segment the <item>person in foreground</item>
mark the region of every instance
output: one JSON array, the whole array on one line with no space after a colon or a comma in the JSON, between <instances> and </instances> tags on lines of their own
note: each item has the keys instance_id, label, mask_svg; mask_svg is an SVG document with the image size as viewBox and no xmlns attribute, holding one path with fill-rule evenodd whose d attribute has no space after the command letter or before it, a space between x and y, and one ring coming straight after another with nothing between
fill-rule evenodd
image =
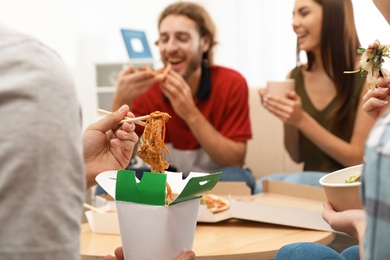
<instances>
[{"instance_id":1,"label":"person in foreground","mask_svg":"<svg viewBox=\"0 0 390 260\"><path fill-rule=\"evenodd\" d=\"M363 110L373 118L379 118L376 124L372 130L365 144L365 159L361 187L361 196L364 208L363 210L348 210L341 212L336 212L329 203L325 203L323 213L323 217L330 225L335 230L343 232L355 237L359 240L359 247L355 246L347 249L349 253L344 252L340 254L326 246L312 243L297 243L284 246L279 250L275 256L274 260L301 259L341 259L353 260L363 259L367 260L372 259L387 259L390 254L390 249L387 242L390 235L390 192L389 188L390 182L389 174L390 162L390 115L388 103L389 98L388 94L390 85L390 77L388 71L385 71L384 77L380 77L377 82L378 87L374 90L368 90L363 99L364 101ZM390 24L390 3L386 0L372 0L389 24Z\"/></svg>"},{"instance_id":2,"label":"person in foreground","mask_svg":"<svg viewBox=\"0 0 390 260\"><path fill-rule=\"evenodd\" d=\"M241 74L231 69L213 64L213 55L216 42L216 29L211 17L203 7L195 3L187 2L176 2L165 8L160 15L158 21L159 38L156 43L159 48L161 58L166 67L171 68L166 75L155 75L149 71L141 70L135 70L131 65L123 70L118 77L117 88L113 101L113 110L117 109L121 104L129 104L133 113L137 116L143 116L155 111L167 112L171 117L167 124L165 140L166 146L170 151L164 158L178 171L187 175L190 171L211 173L222 171L221 181L245 181L253 191L255 184L255 179L251 173L245 166L245 159L247 147L247 142L252 136L249 114L248 85L246 81ZM143 129L137 128L136 132L141 136Z\"/></svg>"},{"instance_id":3,"label":"person in foreground","mask_svg":"<svg viewBox=\"0 0 390 260\"><path fill-rule=\"evenodd\" d=\"M360 45L355 25L351 0L336 1L316 0L296 0L294 5L292 26L297 36L297 66L286 76L296 80L296 90L289 93L286 98L260 92L263 105L284 123L284 144L291 158L298 163L303 163L303 172L269 175L257 181L256 193L262 192L262 180L269 179L319 186L319 179L325 174L350 166L359 164L363 162L364 143L371 128L375 121L362 111L362 98L367 88L365 78L358 73L343 73L347 71L355 71L359 66L360 55L356 52ZM300 51L305 51L307 58L307 64L301 64L299 58Z\"/></svg>"},{"instance_id":4,"label":"person in foreground","mask_svg":"<svg viewBox=\"0 0 390 260\"><path fill-rule=\"evenodd\" d=\"M138 139L134 124L118 124L125 116L134 117L127 105L123 105L116 111L95 123L88 126L82 134L81 124L81 110L78 102L74 83L64 63L54 51L33 38L0 25L0 116L2 123L0 130L0 163L1 167L0 180L0 254L2 259L29 260L55 259L59 260L80 259L80 227L85 193L86 189L96 184L95 177L102 171L125 168L128 164Z\"/></svg>"},{"instance_id":5,"label":"person in foreground","mask_svg":"<svg viewBox=\"0 0 390 260\"><path fill-rule=\"evenodd\" d=\"M389 172L390 164L390 114L388 108L384 108L382 105L376 106L376 113L383 114L379 119L377 123L372 130L366 142L364 167L361 182L361 194L364 210L348 210L340 212L335 212L330 203L325 203L323 213L324 220L329 223L332 228L337 231L346 233L358 239L360 245L348 248L340 254L334 250L324 245L312 243L296 243L284 246L277 253L274 258L275 260L316 259L333 259L348 260L371 259L387 259L390 254L390 249L387 244L387 240L390 236L390 216L389 212L390 204L390 191L388 188L390 184ZM364 97L365 103L365 111L372 114L373 110L372 102L377 102L372 98L377 95L370 90ZM390 77L386 75L386 78L378 81L379 88L387 88Z\"/></svg>"}]
</instances>

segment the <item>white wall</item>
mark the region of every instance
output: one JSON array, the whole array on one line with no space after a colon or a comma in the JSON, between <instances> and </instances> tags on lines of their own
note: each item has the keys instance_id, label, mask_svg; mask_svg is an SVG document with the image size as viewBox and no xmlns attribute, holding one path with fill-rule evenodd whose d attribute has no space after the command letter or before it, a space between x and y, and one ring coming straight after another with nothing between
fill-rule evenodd
<instances>
[{"instance_id":1,"label":"white wall","mask_svg":"<svg viewBox=\"0 0 390 260\"><path fill-rule=\"evenodd\" d=\"M0 22L37 37L57 51L68 65L75 78L78 89L79 98L83 108L84 120L84 126L97 119L97 103L95 91L95 81L94 62L122 62L127 60L127 53L119 29L126 28L145 30L154 55L158 59L157 49L153 44L157 37L157 18L160 11L168 4L175 0L67 0L34 0L16 0L10 1L0 0ZM217 25L219 45L216 52L216 63L234 68L244 74L250 86L263 86L267 80L284 78L287 73L295 64L295 37L291 28L293 0L246 0L242 1L234 0L196 0L209 10ZM353 0L355 8L355 17L362 45L366 46L377 39L384 43L390 43L390 28L375 7L371 0Z\"/></svg>"}]
</instances>

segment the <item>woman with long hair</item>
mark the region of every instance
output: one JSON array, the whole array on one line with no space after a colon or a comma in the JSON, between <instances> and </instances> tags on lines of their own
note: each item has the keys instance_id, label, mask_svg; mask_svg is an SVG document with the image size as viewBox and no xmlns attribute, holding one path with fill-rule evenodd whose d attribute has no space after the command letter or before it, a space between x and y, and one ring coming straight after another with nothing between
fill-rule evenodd
<instances>
[{"instance_id":1,"label":"woman with long hair","mask_svg":"<svg viewBox=\"0 0 390 260\"><path fill-rule=\"evenodd\" d=\"M287 78L295 79L297 89L288 93L286 98L260 92L261 98L265 108L284 122L284 144L291 158L298 163L303 163L303 172L298 173L278 174L267 176L258 181L256 192L262 192L262 180L269 179L312 185L319 185L318 181L324 174L363 162L364 143L375 120L369 117L362 109L363 102L362 98L368 88L364 78L358 73L344 73L348 71L354 71L359 68L360 55L356 52L360 45L355 25L352 0L296 0L294 6L292 27L297 36L297 66L289 72ZM302 52L306 53L307 63L302 63L299 57Z\"/></svg>"}]
</instances>

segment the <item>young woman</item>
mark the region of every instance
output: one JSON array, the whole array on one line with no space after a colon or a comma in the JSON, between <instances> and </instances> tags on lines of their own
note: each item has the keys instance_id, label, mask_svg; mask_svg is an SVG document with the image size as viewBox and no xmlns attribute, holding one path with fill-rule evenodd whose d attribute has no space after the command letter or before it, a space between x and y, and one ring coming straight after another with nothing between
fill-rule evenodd
<instances>
[{"instance_id":1,"label":"young woman","mask_svg":"<svg viewBox=\"0 0 390 260\"><path fill-rule=\"evenodd\" d=\"M319 185L318 181L325 174L346 167L362 163L363 159L364 142L374 122L361 108L363 104L362 98L367 89L365 78L358 73L352 74L343 73L347 71L353 71L359 68L359 61L360 57L357 50L360 46L354 20L353 8L351 0L336 1L322 0L296 0L294 6L292 27L297 36L297 65L286 77L296 79L296 89L287 94L287 98L261 93L261 98L266 109L282 120L284 124L284 141L286 149L293 160L298 163L304 162L303 172L297 173L271 175L259 180L257 185L256 192L262 192L262 179L275 179L283 181L313 185ZM307 63L302 64L299 57L302 50L306 53Z\"/></svg>"}]
</instances>

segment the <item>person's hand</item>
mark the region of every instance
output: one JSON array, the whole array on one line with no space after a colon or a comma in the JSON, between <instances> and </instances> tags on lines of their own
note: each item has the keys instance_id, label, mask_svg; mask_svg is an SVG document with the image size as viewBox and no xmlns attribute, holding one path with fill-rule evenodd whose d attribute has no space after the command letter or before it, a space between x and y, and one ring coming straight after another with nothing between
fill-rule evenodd
<instances>
[{"instance_id":1,"label":"person's hand","mask_svg":"<svg viewBox=\"0 0 390 260\"><path fill-rule=\"evenodd\" d=\"M105 260L124 260L123 249L122 247L118 247L115 251L115 257L110 255L105 256L104 259ZM195 258L195 253L192 251L186 251L182 253L174 260L194 260Z\"/></svg>"},{"instance_id":2,"label":"person's hand","mask_svg":"<svg viewBox=\"0 0 390 260\"><path fill-rule=\"evenodd\" d=\"M143 70L135 70L133 66L129 64L129 66L125 68L119 73L117 83L116 89L114 97L114 109L116 109L122 104L131 104L132 100L146 92L153 84L159 81L163 81L163 76L155 76L151 71Z\"/></svg>"},{"instance_id":3,"label":"person's hand","mask_svg":"<svg viewBox=\"0 0 390 260\"><path fill-rule=\"evenodd\" d=\"M266 94L263 99L263 104L265 108L287 124L292 125L297 127L300 121L303 116L304 112L302 108L301 99L296 93L295 91L287 92L287 98L275 95Z\"/></svg>"},{"instance_id":4,"label":"person's hand","mask_svg":"<svg viewBox=\"0 0 390 260\"><path fill-rule=\"evenodd\" d=\"M389 92L390 84L390 73L386 70L382 69L383 74L384 72L384 77L379 77L377 81L377 85L378 87L373 90L369 89L363 98L364 103L362 108L369 116L375 119L379 118L389 107L390 95L389 97L390 90Z\"/></svg>"},{"instance_id":5,"label":"person's hand","mask_svg":"<svg viewBox=\"0 0 390 260\"><path fill-rule=\"evenodd\" d=\"M96 184L95 178L99 173L104 171L122 169L126 168L130 161L135 146L138 141L138 136L134 131L135 127L134 123L118 123L125 117L134 117L127 105L123 105L120 109L92 124L83 132L83 143L85 167L87 180L87 184L88 188Z\"/></svg>"},{"instance_id":6,"label":"person's hand","mask_svg":"<svg viewBox=\"0 0 390 260\"><path fill-rule=\"evenodd\" d=\"M189 119L191 115L194 115L197 109L193 99L193 95L192 91L190 87L186 82L181 75L174 71L170 70L167 75L164 81L160 85L161 89L164 94L169 100L175 112L179 117L185 121Z\"/></svg>"},{"instance_id":7,"label":"person's hand","mask_svg":"<svg viewBox=\"0 0 390 260\"><path fill-rule=\"evenodd\" d=\"M258 92L260 99L261 104L265 107L266 105L265 101L265 97L267 93L266 87L261 87L263 88L259 88Z\"/></svg>"},{"instance_id":8,"label":"person's hand","mask_svg":"<svg viewBox=\"0 0 390 260\"><path fill-rule=\"evenodd\" d=\"M358 239L362 232L364 232L365 223L366 215L364 210L360 209L354 209L337 212L333 209L332 205L328 202L325 201L322 215L324 220L330 225L332 229L342 232L346 233Z\"/></svg>"}]
</instances>

